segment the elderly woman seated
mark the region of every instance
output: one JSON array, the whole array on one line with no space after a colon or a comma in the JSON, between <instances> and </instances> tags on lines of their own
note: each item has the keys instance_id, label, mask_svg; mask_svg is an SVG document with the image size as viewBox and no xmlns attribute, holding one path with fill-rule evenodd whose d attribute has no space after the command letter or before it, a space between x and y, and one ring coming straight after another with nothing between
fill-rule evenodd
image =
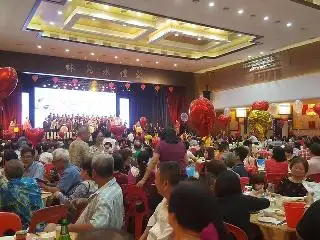
<instances>
[{"instance_id":1,"label":"elderly woman seated","mask_svg":"<svg viewBox=\"0 0 320 240\"><path fill-rule=\"evenodd\" d=\"M80 170L74 165L70 163L70 159L68 150L60 148L57 149L52 152L53 156L53 160L52 162L55 168L58 172L62 172L60 179L56 186L52 187L53 186L42 185L42 186L45 190L53 193L60 192L66 196L70 196L72 192L72 191L77 185L81 183L81 181Z\"/></svg>"},{"instance_id":2,"label":"elderly woman seated","mask_svg":"<svg viewBox=\"0 0 320 240\"><path fill-rule=\"evenodd\" d=\"M74 199L81 198L89 198L89 196L97 191L98 187L98 186L92 179L92 158L87 156L81 164L80 163L82 182L78 184L70 190L68 195L65 194L59 191L55 192L54 194L54 198L59 200L60 204L64 204L69 203Z\"/></svg>"},{"instance_id":3,"label":"elderly woman seated","mask_svg":"<svg viewBox=\"0 0 320 240\"><path fill-rule=\"evenodd\" d=\"M6 162L5 167L5 175L8 180L8 182L0 187L0 211L17 213L21 219L23 225L23 229L27 229L31 220L32 215L32 211L40 210L43 206L41 198L41 193L37 183L35 179L28 177L22 177L24 172L24 166L22 162L14 159Z\"/></svg>"}]
</instances>

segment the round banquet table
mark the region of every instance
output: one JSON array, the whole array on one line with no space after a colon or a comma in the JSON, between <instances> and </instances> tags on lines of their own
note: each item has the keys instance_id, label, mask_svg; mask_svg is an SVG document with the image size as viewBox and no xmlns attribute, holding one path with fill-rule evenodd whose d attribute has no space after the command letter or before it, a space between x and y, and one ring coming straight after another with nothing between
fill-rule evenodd
<instances>
[{"instance_id":1,"label":"round banquet table","mask_svg":"<svg viewBox=\"0 0 320 240\"><path fill-rule=\"evenodd\" d=\"M277 225L269 223L265 223L258 221L259 214L258 213L256 214L251 214L250 222L258 226L260 229L262 233L265 240L297 240L295 229L287 227L287 225L285 224Z\"/></svg>"}]
</instances>

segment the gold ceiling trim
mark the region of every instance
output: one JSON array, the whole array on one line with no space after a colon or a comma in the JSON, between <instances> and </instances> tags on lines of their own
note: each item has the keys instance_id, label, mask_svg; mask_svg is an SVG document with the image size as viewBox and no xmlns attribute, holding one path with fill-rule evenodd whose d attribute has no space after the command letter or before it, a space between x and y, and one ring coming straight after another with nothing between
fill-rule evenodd
<instances>
[{"instance_id":1,"label":"gold ceiling trim","mask_svg":"<svg viewBox=\"0 0 320 240\"><path fill-rule=\"evenodd\" d=\"M31 20L25 24L25 30L31 30L38 31L40 36L44 37L110 47L123 49L145 53L198 60L204 58L217 58L248 47L255 45L259 36L212 27L169 18L149 13L143 13L117 6L98 3L92 1L74 0L63 5L42 0L38 0L34 10L27 19ZM63 11L63 14L57 15L54 24L52 24L52 12ZM174 40L173 36L180 36L184 37L184 43ZM195 44L196 40L202 41L206 44ZM115 29L117 24L120 29ZM170 35L170 40L166 39ZM96 21L94 25L92 21Z\"/></svg>"},{"instance_id":2,"label":"gold ceiling trim","mask_svg":"<svg viewBox=\"0 0 320 240\"><path fill-rule=\"evenodd\" d=\"M263 57L260 55L261 56L253 57L249 59L248 58L230 62L223 64L219 65L215 67L204 69L196 72L194 73L200 74L208 72L213 71L224 68L241 63L243 63L256 59ZM293 44L273 51L267 54L268 55L269 55L281 52L295 48L310 44L317 42L320 42L320 37L319 37L317 38L316 38Z\"/></svg>"}]
</instances>

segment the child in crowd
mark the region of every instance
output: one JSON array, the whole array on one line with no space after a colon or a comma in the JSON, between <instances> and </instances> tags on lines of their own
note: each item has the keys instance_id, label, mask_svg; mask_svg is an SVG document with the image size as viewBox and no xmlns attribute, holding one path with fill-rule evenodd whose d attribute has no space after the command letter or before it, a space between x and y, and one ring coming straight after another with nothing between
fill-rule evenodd
<instances>
[{"instance_id":1,"label":"child in crowd","mask_svg":"<svg viewBox=\"0 0 320 240\"><path fill-rule=\"evenodd\" d=\"M250 177L250 184L252 187L252 195L257 196L259 196L265 193L265 186L266 188L264 176L260 174L261 175L257 174L259 175L254 175Z\"/></svg>"}]
</instances>

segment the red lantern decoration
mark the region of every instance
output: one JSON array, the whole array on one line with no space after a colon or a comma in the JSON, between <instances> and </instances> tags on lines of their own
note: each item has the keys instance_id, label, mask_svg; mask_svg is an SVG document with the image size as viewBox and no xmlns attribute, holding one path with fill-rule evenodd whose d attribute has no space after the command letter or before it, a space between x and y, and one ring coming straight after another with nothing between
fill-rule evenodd
<instances>
[{"instance_id":1,"label":"red lantern decoration","mask_svg":"<svg viewBox=\"0 0 320 240\"><path fill-rule=\"evenodd\" d=\"M11 130L3 130L2 134L2 138L5 140L12 140L10 139L14 138L15 133Z\"/></svg>"},{"instance_id":2,"label":"red lantern decoration","mask_svg":"<svg viewBox=\"0 0 320 240\"><path fill-rule=\"evenodd\" d=\"M126 83L125 86L127 90L130 88L131 84L130 83Z\"/></svg>"},{"instance_id":3,"label":"red lantern decoration","mask_svg":"<svg viewBox=\"0 0 320 240\"><path fill-rule=\"evenodd\" d=\"M314 113L315 111L320 117L320 103L319 103L315 105L313 109L314 109Z\"/></svg>"},{"instance_id":4,"label":"red lantern decoration","mask_svg":"<svg viewBox=\"0 0 320 240\"><path fill-rule=\"evenodd\" d=\"M38 79L38 75L32 75L32 79L35 83Z\"/></svg>"},{"instance_id":5,"label":"red lantern decoration","mask_svg":"<svg viewBox=\"0 0 320 240\"><path fill-rule=\"evenodd\" d=\"M2 100L9 96L15 89L17 85L18 81L16 70L10 67L6 67L4 68L0 68L0 100Z\"/></svg>"},{"instance_id":6,"label":"red lantern decoration","mask_svg":"<svg viewBox=\"0 0 320 240\"><path fill-rule=\"evenodd\" d=\"M219 114L218 120L226 127L230 124L231 120L231 117L229 116L227 116L223 114L221 114L220 116Z\"/></svg>"},{"instance_id":7,"label":"red lantern decoration","mask_svg":"<svg viewBox=\"0 0 320 240\"><path fill-rule=\"evenodd\" d=\"M209 136L213 129L214 123L214 122L216 115L214 107L212 101L211 103L208 99L201 97L197 99L192 101L189 108L189 123L192 128L196 130L199 135L203 137L205 136Z\"/></svg>"},{"instance_id":8,"label":"red lantern decoration","mask_svg":"<svg viewBox=\"0 0 320 240\"><path fill-rule=\"evenodd\" d=\"M168 89L170 93L172 93L174 89L173 87L169 87Z\"/></svg>"},{"instance_id":9,"label":"red lantern decoration","mask_svg":"<svg viewBox=\"0 0 320 240\"><path fill-rule=\"evenodd\" d=\"M25 134L25 135L28 141L29 140L32 144L34 148L43 138L45 134L44 129L40 128L34 128L32 129L26 129Z\"/></svg>"},{"instance_id":10,"label":"red lantern decoration","mask_svg":"<svg viewBox=\"0 0 320 240\"><path fill-rule=\"evenodd\" d=\"M114 84L115 83L111 82L107 85L112 89L114 88Z\"/></svg>"},{"instance_id":11,"label":"red lantern decoration","mask_svg":"<svg viewBox=\"0 0 320 240\"><path fill-rule=\"evenodd\" d=\"M147 123L147 118L143 116L144 117L141 117L139 121L142 128L146 128L145 127Z\"/></svg>"},{"instance_id":12,"label":"red lantern decoration","mask_svg":"<svg viewBox=\"0 0 320 240\"><path fill-rule=\"evenodd\" d=\"M253 103L252 106L252 110L256 110L267 111L269 107L269 103L266 101L257 101Z\"/></svg>"},{"instance_id":13,"label":"red lantern decoration","mask_svg":"<svg viewBox=\"0 0 320 240\"><path fill-rule=\"evenodd\" d=\"M141 88L143 91L146 87L146 85L145 84L141 84Z\"/></svg>"},{"instance_id":14,"label":"red lantern decoration","mask_svg":"<svg viewBox=\"0 0 320 240\"><path fill-rule=\"evenodd\" d=\"M73 87L76 87L78 84L78 79L72 79L72 81L71 82Z\"/></svg>"}]
</instances>

